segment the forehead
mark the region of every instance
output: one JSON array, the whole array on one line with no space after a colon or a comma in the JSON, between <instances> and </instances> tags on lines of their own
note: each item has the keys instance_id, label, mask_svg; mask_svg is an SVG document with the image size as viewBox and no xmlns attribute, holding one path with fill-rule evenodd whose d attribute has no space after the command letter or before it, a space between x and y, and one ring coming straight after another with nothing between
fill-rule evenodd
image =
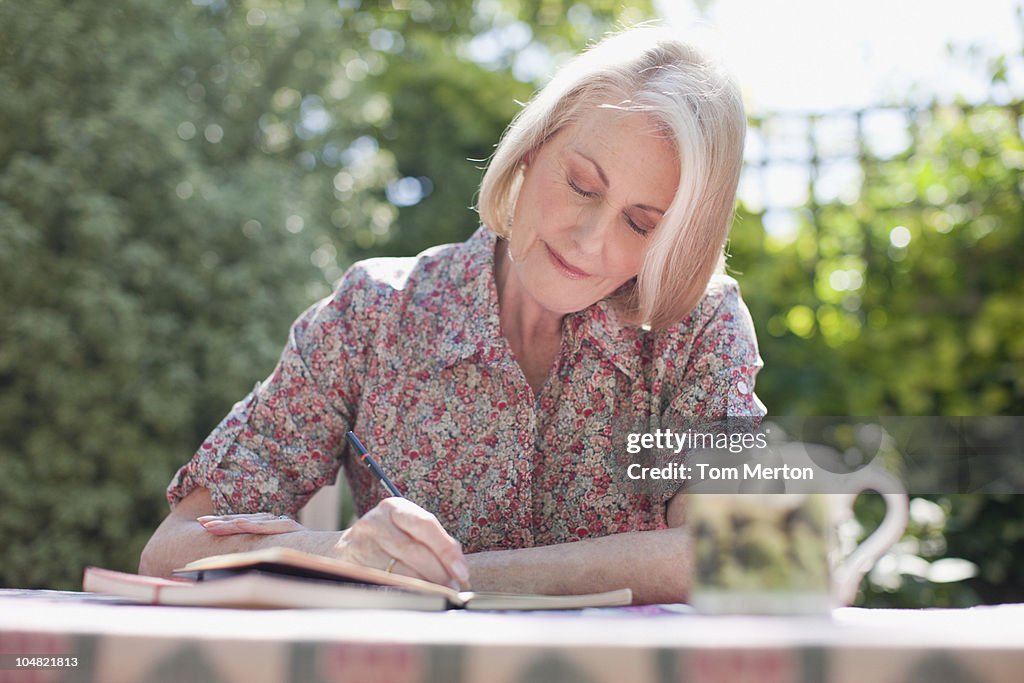
<instances>
[{"instance_id":1,"label":"forehead","mask_svg":"<svg viewBox=\"0 0 1024 683\"><path fill-rule=\"evenodd\" d=\"M657 181L658 185L667 184L674 189L679 179L679 160L675 142L655 117L647 113L591 106L582 108L580 116L565 128L562 138L563 147L566 152L580 154L596 161L609 176L619 175L620 182L639 173L639 177L648 182Z\"/></svg>"}]
</instances>

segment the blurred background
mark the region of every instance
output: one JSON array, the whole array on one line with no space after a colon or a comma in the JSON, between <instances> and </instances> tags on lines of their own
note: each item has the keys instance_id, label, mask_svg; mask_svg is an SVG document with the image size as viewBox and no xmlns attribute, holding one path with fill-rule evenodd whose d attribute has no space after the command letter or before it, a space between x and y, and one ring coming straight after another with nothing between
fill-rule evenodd
<instances>
[{"instance_id":1,"label":"blurred background","mask_svg":"<svg viewBox=\"0 0 1024 683\"><path fill-rule=\"evenodd\" d=\"M608 30L655 18L719 45L745 87L751 128L729 263L753 314L765 362L757 393L775 415L1024 415L1024 18L1017 0L956 3L811 2L492 0L127 0L0 2L0 587L78 588L85 564L134 571L141 547L168 510L162 493L169 479L231 406L272 369L292 321L359 257L412 254L435 244L464 240L478 225L471 207L484 163L509 119L563 60ZM950 494L916 497L907 536L863 582L859 605L955 606L1024 600L1024 496ZM881 514L878 502L866 496L857 511L866 529Z\"/></svg>"}]
</instances>

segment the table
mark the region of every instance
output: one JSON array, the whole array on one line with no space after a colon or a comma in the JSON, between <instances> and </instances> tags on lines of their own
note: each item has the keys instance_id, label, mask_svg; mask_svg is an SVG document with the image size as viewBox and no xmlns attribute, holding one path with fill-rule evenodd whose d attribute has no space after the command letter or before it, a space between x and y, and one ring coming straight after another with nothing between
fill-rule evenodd
<instances>
[{"instance_id":1,"label":"table","mask_svg":"<svg viewBox=\"0 0 1024 683\"><path fill-rule=\"evenodd\" d=\"M1024 604L954 610L894 610L838 609L830 617L711 617L695 614L686 605L596 609L571 612L506 613L310 610L237 610L140 606L88 594L0 589L0 683L66 681L138 682L159 683L166 681L258 683L264 681L407 683L433 681L448 683L559 683L716 681L769 683L787 681L980 683L1024 681ZM46 654L78 657L78 667L28 671L9 668L14 654Z\"/></svg>"}]
</instances>

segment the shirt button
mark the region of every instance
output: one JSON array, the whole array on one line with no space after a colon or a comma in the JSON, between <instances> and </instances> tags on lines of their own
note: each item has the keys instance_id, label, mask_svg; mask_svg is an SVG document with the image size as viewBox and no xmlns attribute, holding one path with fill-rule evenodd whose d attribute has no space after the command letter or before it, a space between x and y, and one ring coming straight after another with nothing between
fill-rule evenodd
<instances>
[{"instance_id":1,"label":"shirt button","mask_svg":"<svg viewBox=\"0 0 1024 683\"><path fill-rule=\"evenodd\" d=\"M749 393L749 388L746 382L741 380L737 384L737 389L740 393L745 395Z\"/></svg>"}]
</instances>

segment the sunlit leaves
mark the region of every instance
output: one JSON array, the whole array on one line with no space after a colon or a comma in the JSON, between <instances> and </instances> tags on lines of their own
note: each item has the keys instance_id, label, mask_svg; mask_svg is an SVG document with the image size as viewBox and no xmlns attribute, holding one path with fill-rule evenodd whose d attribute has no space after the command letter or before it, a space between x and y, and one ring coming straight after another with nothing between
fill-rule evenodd
<instances>
[{"instance_id":1,"label":"sunlit leaves","mask_svg":"<svg viewBox=\"0 0 1024 683\"><path fill-rule=\"evenodd\" d=\"M950 410L1003 413L1024 408L1024 376L1001 369L1012 355L998 340L1013 338L1000 320L1016 320L1016 314L1003 310L997 302L1022 294L1020 245L1024 223L1017 161L1022 147L1017 111L1009 107L964 108L941 106L915 113L915 144L901 157L884 160L866 156L862 200L849 205L839 201L822 206L802 226L789 246L765 256L747 236L758 229L755 216L747 216L735 227L730 247L762 333L762 349L767 361L759 388L772 410L780 412L826 411L837 414L891 412L941 414ZM830 375L829 381L816 384L820 393L814 399L785 390L799 373ZM837 390L833 383L848 377L850 388Z\"/></svg>"},{"instance_id":2,"label":"sunlit leaves","mask_svg":"<svg viewBox=\"0 0 1024 683\"><path fill-rule=\"evenodd\" d=\"M515 22L545 18L516 54L554 56L577 49L638 6L646 18L650 2L600 3L391 0L217 0L116 2L39 0L31 3L0 2L0 91L0 121L0 411L0 537L6 542L0 585L77 587L84 563L134 570L141 545L166 510L161 493L173 471L253 382L270 372L291 321L299 310L324 294L357 255L408 254L467 235L479 220L471 210L480 170L503 128L532 89L501 64L489 69L463 56L459 48L495 26L483 12L489 6Z\"/></svg>"},{"instance_id":3,"label":"sunlit leaves","mask_svg":"<svg viewBox=\"0 0 1024 683\"><path fill-rule=\"evenodd\" d=\"M1021 105L1007 106L939 106L914 113L913 145L893 158L881 159L868 155L861 159L863 183L856 202L828 201L803 218L789 243L775 243L757 213L743 213L733 229L730 250L758 331L765 367L759 376L758 393L773 414L1013 415L1024 410L1024 279L1024 201ZM891 558L865 586L864 604L875 606L965 606L981 601L1020 601L1023 530L1014 521L1024 512L1019 495L1002 499L979 495L936 497L948 516L944 529L925 529L913 523L902 556ZM967 582L937 583L943 577L942 552L954 560L973 563L978 575ZM882 514L866 500L857 515L870 529Z\"/></svg>"}]
</instances>

